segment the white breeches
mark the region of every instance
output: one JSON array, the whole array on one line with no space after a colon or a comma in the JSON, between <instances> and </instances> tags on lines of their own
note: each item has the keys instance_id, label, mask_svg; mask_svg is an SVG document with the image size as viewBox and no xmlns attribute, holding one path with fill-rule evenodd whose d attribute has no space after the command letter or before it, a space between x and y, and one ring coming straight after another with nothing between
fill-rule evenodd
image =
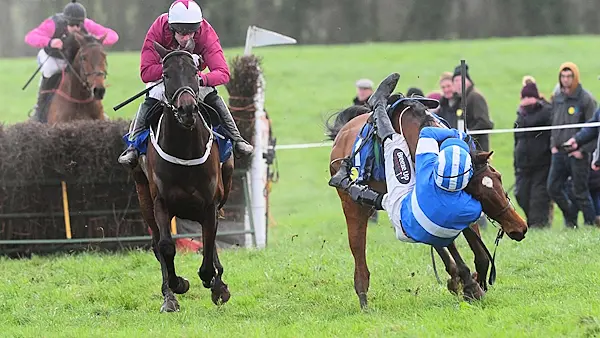
<instances>
[{"instance_id":1,"label":"white breeches","mask_svg":"<svg viewBox=\"0 0 600 338\"><path fill-rule=\"evenodd\" d=\"M404 137L399 134L395 134L390 138L386 139L384 143L384 154L387 192L382 201L383 208L387 211L390 221L394 227L397 239L407 242L415 242L404 235L402 228L400 211L402 202L410 193L414 188L416 181L415 172L408 145Z\"/></svg>"},{"instance_id":2,"label":"white breeches","mask_svg":"<svg viewBox=\"0 0 600 338\"><path fill-rule=\"evenodd\" d=\"M50 56L46 53L44 49L41 49L38 53L37 59L38 65L42 65L41 71L44 78L50 78L51 76L60 72L65 68L67 64L65 60L57 58Z\"/></svg>"}]
</instances>

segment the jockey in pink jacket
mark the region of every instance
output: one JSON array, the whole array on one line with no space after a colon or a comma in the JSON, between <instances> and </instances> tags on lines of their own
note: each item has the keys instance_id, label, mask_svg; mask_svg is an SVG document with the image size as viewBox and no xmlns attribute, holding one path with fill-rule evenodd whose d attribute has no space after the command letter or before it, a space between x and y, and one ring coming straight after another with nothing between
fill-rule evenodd
<instances>
[{"instance_id":1,"label":"jockey in pink jacket","mask_svg":"<svg viewBox=\"0 0 600 338\"><path fill-rule=\"evenodd\" d=\"M234 144L234 152L243 155L250 155L254 148L243 139L229 110L223 99L219 96L215 87L229 82L230 74L217 33L209 23L203 17L201 9L197 3L192 0L176 0L171 5L168 12L159 16L150 27L145 38L141 53L140 75L142 80L148 87L153 85L162 78L162 66L160 57L153 47L153 40L168 49L179 49L185 47L189 40L193 39L195 46L193 53L200 62L198 69L198 78L200 85L199 98L218 112L224 127ZM129 140L133 141L147 128L146 121L149 113L155 105L161 101L166 102L164 85L160 84L152 89L146 96L145 101L141 104L129 131ZM139 154L135 146L129 146L119 158L119 163L133 169L137 164ZM210 71L205 74L200 71L208 67Z\"/></svg>"},{"instance_id":2,"label":"jockey in pink jacket","mask_svg":"<svg viewBox=\"0 0 600 338\"><path fill-rule=\"evenodd\" d=\"M113 45L120 39L114 30L106 28L87 18L86 17L86 10L83 5L76 3L74 0L65 6L63 12L46 19L36 28L30 31L25 37L25 42L29 45L36 48L40 48L37 58L38 63L41 67L42 76L39 87L38 100L35 109L34 119L40 120L39 107L43 107L51 94L39 94L43 90L55 89L53 88L46 88L49 78L63 70L66 66L66 62L59 52L63 47L63 40L70 33L77 31L93 35L98 38L106 36L103 42L104 45Z\"/></svg>"}]
</instances>

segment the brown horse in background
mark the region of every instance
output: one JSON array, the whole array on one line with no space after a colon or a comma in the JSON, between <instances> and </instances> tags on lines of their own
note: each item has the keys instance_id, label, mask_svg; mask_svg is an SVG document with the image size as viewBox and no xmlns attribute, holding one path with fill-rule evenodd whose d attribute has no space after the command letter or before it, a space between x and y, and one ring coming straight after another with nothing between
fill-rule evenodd
<instances>
[{"instance_id":1,"label":"brown horse in background","mask_svg":"<svg viewBox=\"0 0 600 338\"><path fill-rule=\"evenodd\" d=\"M97 39L91 35L85 35L76 32L69 35L64 44L63 54L68 66L59 74L52 76L61 78L56 89L49 91L54 93L47 106L47 123L52 124L77 120L104 120L104 110L101 101L105 95L106 89L104 82L107 75L107 62L103 44L104 37Z\"/></svg>"},{"instance_id":2,"label":"brown horse in background","mask_svg":"<svg viewBox=\"0 0 600 338\"><path fill-rule=\"evenodd\" d=\"M523 239L528 226L511 205L507 194L502 186L501 175L488 162L492 152L477 152L472 155L474 174L465 191L481 202L483 210L489 217L498 222L511 239L519 241ZM446 248L440 247L435 248L442 259L450 276L446 287L456 295L462 282L464 299L481 299L487 289L486 277L490 262L489 253L481 241L479 227L474 223L462 233L475 255L474 261L477 272L472 275L468 267L461 257L454 243ZM355 261L354 286L362 309L366 307L370 275L367 265L365 252L366 247L367 220L374 210L354 202L346 192L338 189L338 193L346 220L350 247ZM371 116L369 108L354 106L337 113L334 123L327 126L329 136L334 142L330 157L330 172L332 176L339 170L339 160L352 155L354 142L361 129ZM412 98L403 100L392 112L392 122L396 132L402 130L410 149L412 161L415 162L415 153L420 131L425 126L443 127L426 109L419 99ZM382 193L386 192L386 182L369 181L369 186Z\"/></svg>"},{"instance_id":3,"label":"brown horse in background","mask_svg":"<svg viewBox=\"0 0 600 338\"><path fill-rule=\"evenodd\" d=\"M218 147L214 140L210 115L200 112L199 87L196 64L190 51L194 47L189 45L183 50L169 51L155 41L154 47L162 59L166 103L162 103L158 114L151 118L151 132L146 155L140 156L140 166L133 171L142 215L152 232L152 245L154 253L161 266L162 274L162 292L164 299L161 312L179 311L179 304L174 294L184 294L189 290L190 282L176 274L174 260L176 253L176 247L171 235L170 223L173 216L198 222L202 225L203 259L198 274L205 288L211 288L212 300L215 304L228 302L230 295L229 289L222 279L223 267L220 263L215 243L218 226L218 210L224 205L232 185L233 163L233 155L221 167Z\"/></svg>"}]
</instances>

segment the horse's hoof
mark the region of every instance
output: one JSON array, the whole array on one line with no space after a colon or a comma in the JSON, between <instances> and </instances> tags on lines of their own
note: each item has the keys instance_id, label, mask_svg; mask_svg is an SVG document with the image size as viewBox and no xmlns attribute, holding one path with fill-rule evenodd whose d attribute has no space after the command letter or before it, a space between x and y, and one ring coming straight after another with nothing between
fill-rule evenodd
<instances>
[{"instance_id":1,"label":"horse's hoof","mask_svg":"<svg viewBox=\"0 0 600 338\"><path fill-rule=\"evenodd\" d=\"M178 312L180 309L178 302L175 298L166 298L160 310L161 313L166 312Z\"/></svg>"},{"instance_id":2,"label":"horse's hoof","mask_svg":"<svg viewBox=\"0 0 600 338\"><path fill-rule=\"evenodd\" d=\"M463 294L464 300L470 302L476 300L480 300L485 294L485 293L479 284L475 282L474 282L465 286L463 290Z\"/></svg>"},{"instance_id":3,"label":"horse's hoof","mask_svg":"<svg viewBox=\"0 0 600 338\"><path fill-rule=\"evenodd\" d=\"M457 277L453 278L449 278L447 282L447 289L454 295L458 295L458 291L460 283L460 279Z\"/></svg>"},{"instance_id":4,"label":"horse's hoof","mask_svg":"<svg viewBox=\"0 0 600 338\"><path fill-rule=\"evenodd\" d=\"M178 283L177 287L171 289L174 293L178 294L182 294L186 293L189 289L190 288L190 284L188 280L186 278L178 277Z\"/></svg>"},{"instance_id":5,"label":"horse's hoof","mask_svg":"<svg viewBox=\"0 0 600 338\"><path fill-rule=\"evenodd\" d=\"M226 284L222 282L218 283L216 283L216 285L211 289L212 293L212 297L211 295L212 300L215 305L220 305L225 303L230 299L231 295Z\"/></svg>"},{"instance_id":6,"label":"horse's hoof","mask_svg":"<svg viewBox=\"0 0 600 338\"><path fill-rule=\"evenodd\" d=\"M479 274L477 272L473 272L475 273L472 273L472 277L480 286L484 292L487 292L488 289L486 279L485 281L485 277L480 280L479 278Z\"/></svg>"},{"instance_id":7,"label":"horse's hoof","mask_svg":"<svg viewBox=\"0 0 600 338\"><path fill-rule=\"evenodd\" d=\"M214 277L209 281L207 281L203 280L202 282L204 287L207 288L213 288L215 284L215 279Z\"/></svg>"},{"instance_id":8,"label":"horse's hoof","mask_svg":"<svg viewBox=\"0 0 600 338\"><path fill-rule=\"evenodd\" d=\"M366 293L360 293L362 294L358 294L359 301L361 310L366 310L368 306L367 295Z\"/></svg>"}]
</instances>

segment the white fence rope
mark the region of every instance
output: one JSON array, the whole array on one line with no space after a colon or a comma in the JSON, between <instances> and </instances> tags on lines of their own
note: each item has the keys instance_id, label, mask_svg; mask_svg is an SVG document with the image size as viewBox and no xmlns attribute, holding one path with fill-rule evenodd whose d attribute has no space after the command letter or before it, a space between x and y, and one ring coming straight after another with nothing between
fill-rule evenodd
<instances>
[{"instance_id":1,"label":"white fence rope","mask_svg":"<svg viewBox=\"0 0 600 338\"><path fill-rule=\"evenodd\" d=\"M510 133L553 130L562 129L573 129L585 127L600 127L600 122L593 122L591 123L583 123L571 124L556 126L551 126L529 127L525 128L503 129L496 129L478 130L468 131L468 134L473 135L489 134ZM330 141L328 142L312 143L300 144L278 145L274 148L277 150L302 149L325 147L331 147L334 143Z\"/></svg>"}]
</instances>

